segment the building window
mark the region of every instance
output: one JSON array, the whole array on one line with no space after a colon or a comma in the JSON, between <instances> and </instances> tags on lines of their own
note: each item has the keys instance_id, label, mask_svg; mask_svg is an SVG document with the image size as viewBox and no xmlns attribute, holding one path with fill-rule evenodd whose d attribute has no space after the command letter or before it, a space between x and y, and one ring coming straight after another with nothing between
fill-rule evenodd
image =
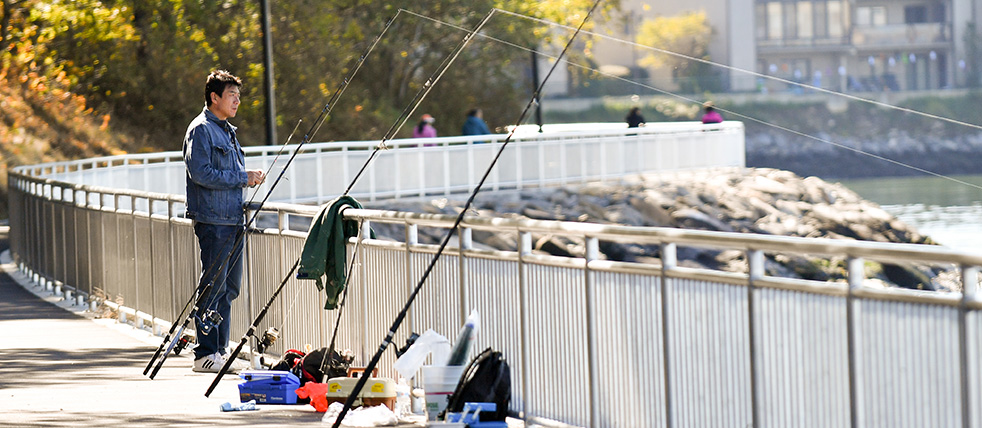
<instances>
[{"instance_id":1,"label":"building window","mask_svg":"<svg viewBox=\"0 0 982 428\"><path fill-rule=\"evenodd\" d=\"M849 27L849 17L846 10L848 6L844 0L784 0L782 1L761 1L755 4L755 14L756 22L755 35L758 40L805 40L835 38L841 38L845 33L845 29ZM885 8L866 8L864 19L873 20L873 15L878 14L876 19L885 18ZM870 9L879 9L875 13Z\"/></svg>"},{"instance_id":2,"label":"building window","mask_svg":"<svg viewBox=\"0 0 982 428\"><path fill-rule=\"evenodd\" d=\"M819 2L814 9L814 34L816 38L824 38L828 36L828 32L827 5L823 2Z\"/></svg>"},{"instance_id":3,"label":"building window","mask_svg":"<svg viewBox=\"0 0 982 428\"><path fill-rule=\"evenodd\" d=\"M769 2L767 5L767 33L768 39L775 40L779 40L783 38L782 11L782 4L779 2Z\"/></svg>"},{"instance_id":4,"label":"building window","mask_svg":"<svg viewBox=\"0 0 982 428\"><path fill-rule=\"evenodd\" d=\"M827 1L828 19L828 36L832 38L842 37L844 33L843 11L842 2L840 1Z\"/></svg>"},{"instance_id":5,"label":"building window","mask_svg":"<svg viewBox=\"0 0 982 428\"><path fill-rule=\"evenodd\" d=\"M874 7L857 7L856 12L856 26L882 26L886 25L886 8L881 6L876 6Z\"/></svg>"},{"instance_id":6,"label":"building window","mask_svg":"<svg viewBox=\"0 0 982 428\"><path fill-rule=\"evenodd\" d=\"M756 23L755 27L757 40L763 40L767 39L767 30L768 26L767 22L767 5L765 4L759 3L755 5L755 15Z\"/></svg>"},{"instance_id":7,"label":"building window","mask_svg":"<svg viewBox=\"0 0 982 428\"><path fill-rule=\"evenodd\" d=\"M929 11L928 22L942 23L946 22L946 11L944 3L936 3L931 6Z\"/></svg>"},{"instance_id":8,"label":"building window","mask_svg":"<svg viewBox=\"0 0 982 428\"><path fill-rule=\"evenodd\" d=\"M795 26L796 22L795 3L783 3L783 11L784 37L792 39L797 37Z\"/></svg>"},{"instance_id":9,"label":"building window","mask_svg":"<svg viewBox=\"0 0 982 428\"><path fill-rule=\"evenodd\" d=\"M924 23L928 22L927 13L927 7L922 5L917 6L908 6L904 8L904 23L909 24Z\"/></svg>"},{"instance_id":10,"label":"building window","mask_svg":"<svg viewBox=\"0 0 982 428\"><path fill-rule=\"evenodd\" d=\"M812 16L813 18L812 5L810 1L802 1L797 3L797 35L799 39L810 39L814 37Z\"/></svg>"}]
</instances>

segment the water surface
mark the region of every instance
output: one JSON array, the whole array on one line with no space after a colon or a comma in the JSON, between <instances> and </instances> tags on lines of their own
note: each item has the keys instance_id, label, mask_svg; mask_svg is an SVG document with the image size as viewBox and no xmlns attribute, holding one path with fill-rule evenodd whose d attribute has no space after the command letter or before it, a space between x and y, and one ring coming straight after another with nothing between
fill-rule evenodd
<instances>
[{"instance_id":1,"label":"water surface","mask_svg":"<svg viewBox=\"0 0 982 428\"><path fill-rule=\"evenodd\" d=\"M921 233L948 247L982 252L982 175L951 177L966 184L939 177L914 177L874 178L858 180L845 180L841 182L867 200L875 202L902 221L914 227Z\"/></svg>"},{"instance_id":2,"label":"water surface","mask_svg":"<svg viewBox=\"0 0 982 428\"><path fill-rule=\"evenodd\" d=\"M908 224L913 226L921 233L948 247L982 252L982 175L951 177L967 184L937 177L915 177L882 178L840 181L866 199L878 203L886 211Z\"/></svg>"}]
</instances>

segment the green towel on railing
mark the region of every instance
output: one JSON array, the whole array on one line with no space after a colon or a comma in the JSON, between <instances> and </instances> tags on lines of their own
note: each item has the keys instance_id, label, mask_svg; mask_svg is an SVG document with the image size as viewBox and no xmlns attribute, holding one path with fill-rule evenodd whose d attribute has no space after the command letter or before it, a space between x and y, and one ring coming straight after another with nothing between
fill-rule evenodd
<instances>
[{"instance_id":1,"label":"green towel on railing","mask_svg":"<svg viewBox=\"0 0 982 428\"><path fill-rule=\"evenodd\" d=\"M304 245L296 275L298 279L314 279L319 290L325 290L327 297L324 309L336 309L339 297L346 283L346 243L349 238L358 234L358 222L353 220L343 220L340 212L343 207L363 208L352 196L342 196L325 205L311 223Z\"/></svg>"}]
</instances>

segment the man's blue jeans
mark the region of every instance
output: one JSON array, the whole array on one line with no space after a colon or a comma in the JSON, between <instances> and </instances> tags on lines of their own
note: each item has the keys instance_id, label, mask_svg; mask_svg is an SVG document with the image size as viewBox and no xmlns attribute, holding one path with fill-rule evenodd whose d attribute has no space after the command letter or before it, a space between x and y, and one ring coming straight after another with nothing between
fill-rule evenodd
<instances>
[{"instance_id":1,"label":"man's blue jeans","mask_svg":"<svg viewBox=\"0 0 982 428\"><path fill-rule=\"evenodd\" d=\"M244 232L243 226L234 226L218 225L196 222L193 227L201 250L202 273L198 285L198 293L202 292L206 285L211 281L213 289L199 301L199 308L205 308L201 313L208 310L215 310L222 318L222 322L206 334L202 333L201 322L197 314L195 314L197 333L197 346L194 351L196 359L219 352L223 354L229 341L231 302L239 295L242 281L242 252L244 239L239 236ZM232 257L228 257L231 251Z\"/></svg>"}]
</instances>

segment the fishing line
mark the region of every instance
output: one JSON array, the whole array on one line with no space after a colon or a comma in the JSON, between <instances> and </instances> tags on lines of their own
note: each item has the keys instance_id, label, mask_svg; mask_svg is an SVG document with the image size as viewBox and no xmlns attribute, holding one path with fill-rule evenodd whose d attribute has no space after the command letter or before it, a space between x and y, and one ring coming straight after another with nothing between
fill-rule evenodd
<instances>
[{"instance_id":1,"label":"fishing line","mask_svg":"<svg viewBox=\"0 0 982 428\"><path fill-rule=\"evenodd\" d=\"M297 123L285 142L280 147L269 166L264 173L263 177L267 177L280 157L286 150L286 149L303 120L299 119ZM247 206L251 206L255 199L261 189L261 186L257 186L246 205Z\"/></svg>"},{"instance_id":2,"label":"fishing line","mask_svg":"<svg viewBox=\"0 0 982 428\"><path fill-rule=\"evenodd\" d=\"M497 9L492 9L474 30L464 29L467 33L455 48L452 54L444 59L431 76L427 79L411 101L403 110L390 127L362 167L356 174L343 194L347 196L364 172L373 161L380 150L388 149L385 142L393 138L397 132L401 129L432 89L462 52L476 33L482 29ZM404 9L398 11L417 16L422 16ZM462 27L453 26L457 29Z\"/></svg>"},{"instance_id":3,"label":"fishing line","mask_svg":"<svg viewBox=\"0 0 982 428\"><path fill-rule=\"evenodd\" d=\"M733 70L747 73L785 83L797 85L823 92L832 95L836 95L862 102L866 102L900 111L942 120L952 123L982 130L982 126L975 125L922 112L858 97L843 93L815 87L771 76L764 75L734 67L655 48L597 33L590 32L584 30L585 33L615 41L651 49L657 51ZM981 190L982 186L901 162L826 139L805 133L731 110L715 106L716 109L731 115L833 146L841 148L863 155L932 176L950 181L954 183ZM678 99L700 105L702 101L609 73L564 59L564 63L614 79L658 92ZM559 61L558 57L504 40L485 35L480 35L481 37L528 52L533 52L546 58ZM570 29L576 29L565 25L508 11L502 13ZM450 23L411 12L406 12L452 28L463 29Z\"/></svg>"},{"instance_id":4,"label":"fishing line","mask_svg":"<svg viewBox=\"0 0 982 428\"><path fill-rule=\"evenodd\" d=\"M341 412L336 418L332 428L339 428L345 416L354 403L365 384L370 374L377 365L383 353L391 343L396 332L407 314L409 309L420 292L422 287L449 243L477 195L480 191L503 152L508 146L514 134L518 128L515 126L505 139L500 148L474 189L446 235L437 251L434 255L404 306L400 311L378 349L366 367L363 375L359 377ZM560 62L556 61L537 88L515 124L521 124L537 98L543 86L549 79ZM560 59L565 55L582 28L599 5L602 0L596 0L585 16L577 30L570 38L560 55ZM494 9L488 14L488 18L497 10Z\"/></svg>"},{"instance_id":5,"label":"fishing line","mask_svg":"<svg viewBox=\"0 0 982 428\"><path fill-rule=\"evenodd\" d=\"M200 291L196 289L192 297L182 310L178 318L185 317L183 323L174 322L170 330L144 370L144 375L149 371L155 360L161 359L149 376L152 380L162 366L167 354L161 355L172 335L176 330L176 325L181 324L180 330L183 331L189 323L195 312L202 314L203 309L209 307L217 296L210 295L215 277L228 264L235 249L244 238L248 230L260 213L262 207L268 200L276 186L284 176L287 169L300 152L304 144L310 141L322 125L328 115L332 110L352 79L361 68L367 58L396 19L401 12L397 12L395 16L388 20L382 30L376 37L365 52L361 55L352 71L342 81L290 157L269 189L257 208L244 227L241 233L236 234L236 240L228 254L213 277ZM192 313L184 314L193 302L194 306ZM206 298L205 305L198 306L201 298Z\"/></svg>"}]
</instances>

